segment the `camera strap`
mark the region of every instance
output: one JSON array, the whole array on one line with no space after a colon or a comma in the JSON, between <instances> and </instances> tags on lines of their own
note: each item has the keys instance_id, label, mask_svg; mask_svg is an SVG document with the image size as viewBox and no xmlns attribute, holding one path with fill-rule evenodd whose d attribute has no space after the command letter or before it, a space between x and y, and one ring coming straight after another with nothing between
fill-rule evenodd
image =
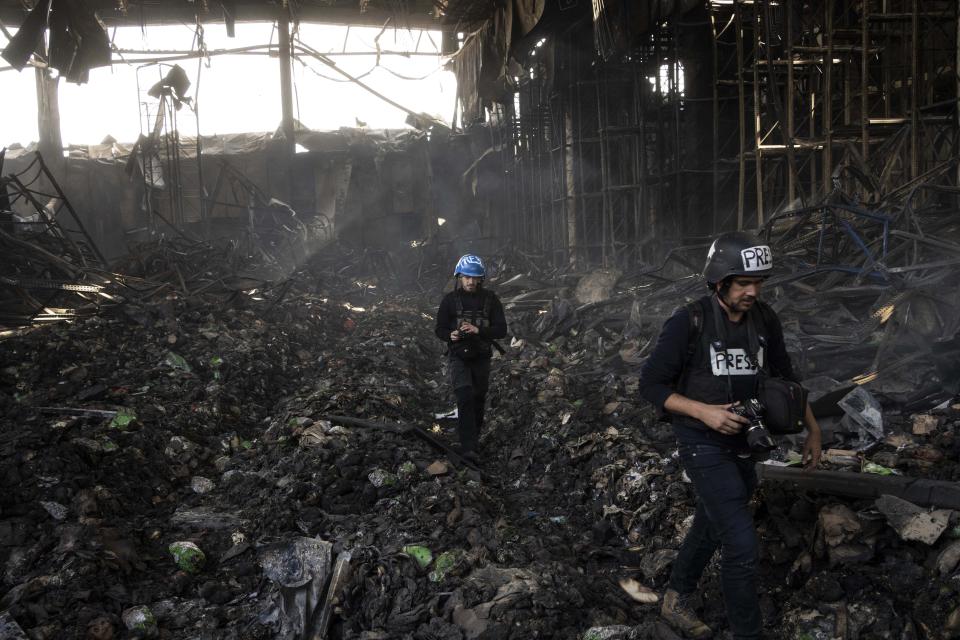
<instances>
[{"instance_id":1,"label":"camera strap","mask_svg":"<svg viewBox=\"0 0 960 640\"><path fill-rule=\"evenodd\" d=\"M757 374L754 378L754 397L758 397L760 385L760 377L766 374L760 364L759 355L761 347L761 343L756 323L756 317L760 312L758 301L746 314L748 342L748 349L750 357L752 358L757 369Z\"/></svg>"},{"instance_id":2,"label":"camera strap","mask_svg":"<svg viewBox=\"0 0 960 640\"><path fill-rule=\"evenodd\" d=\"M727 396L728 402L733 403L733 387L729 364L726 359L726 349L727 335L725 319L725 314L719 303L717 295L712 295L711 300L716 338L712 345L714 349L717 353L723 352L726 375L727 391Z\"/></svg>"}]
</instances>

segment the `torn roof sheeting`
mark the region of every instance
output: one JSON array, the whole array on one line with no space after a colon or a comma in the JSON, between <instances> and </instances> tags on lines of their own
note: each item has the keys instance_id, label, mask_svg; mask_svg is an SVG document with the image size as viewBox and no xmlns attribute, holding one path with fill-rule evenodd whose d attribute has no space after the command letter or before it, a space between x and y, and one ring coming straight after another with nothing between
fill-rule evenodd
<instances>
[{"instance_id":1,"label":"torn roof sheeting","mask_svg":"<svg viewBox=\"0 0 960 640\"><path fill-rule=\"evenodd\" d=\"M342 128L337 131L318 131L302 128L297 130L297 143L309 152L330 153L345 153L362 146L397 151L413 141L425 139L426 133L405 129L362 129ZM221 156L250 154L268 149L276 134L267 132L202 135L203 156ZM109 136L98 144L72 144L68 146L69 157L109 161L129 158L135 143L119 142ZM10 145L6 150L6 158L14 160L26 157L38 150L35 142L25 147L20 145ZM195 137L182 136L183 149L180 157L185 159L196 158Z\"/></svg>"},{"instance_id":2,"label":"torn roof sheeting","mask_svg":"<svg viewBox=\"0 0 960 640\"><path fill-rule=\"evenodd\" d=\"M41 52L49 66L58 70L67 81L79 83L87 82L90 68L111 65L111 47L105 28L84 0L41 0L27 16L17 32L0 55L18 70L22 70L35 52ZM49 29L49 39L44 39L44 33Z\"/></svg>"},{"instance_id":3,"label":"torn roof sheeting","mask_svg":"<svg viewBox=\"0 0 960 640\"><path fill-rule=\"evenodd\" d=\"M447 27L438 19L436 6L432 0L364 0L298 0L291 2L275 0L84 0L86 4L109 29L118 26L175 25L192 25L196 23L226 23L228 31L238 22L273 22L281 12L288 11L292 21L382 27L387 23L393 28L442 30ZM9 26L20 26L33 6L42 2L36 0L0 0L0 23ZM67 4L78 4L70 0L63 0Z\"/></svg>"}]
</instances>

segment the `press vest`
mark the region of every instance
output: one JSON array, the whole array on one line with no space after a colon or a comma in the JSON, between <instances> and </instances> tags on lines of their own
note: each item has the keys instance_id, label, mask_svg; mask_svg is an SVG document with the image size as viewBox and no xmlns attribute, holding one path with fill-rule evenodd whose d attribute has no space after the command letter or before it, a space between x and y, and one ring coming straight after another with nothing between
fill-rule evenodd
<instances>
[{"instance_id":1,"label":"press vest","mask_svg":"<svg viewBox=\"0 0 960 640\"><path fill-rule=\"evenodd\" d=\"M478 309L465 310L464 306L463 293L458 289L454 296L456 304L456 326L458 327L464 322L468 322L479 328L490 327L493 295L481 289L478 294L482 298ZM492 356L492 346L490 342L474 335L470 335L450 344L450 354L465 360L480 358L488 358Z\"/></svg>"},{"instance_id":2,"label":"press vest","mask_svg":"<svg viewBox=\"0 0 960 640\"><path fill-rule=\"evenodd\" d=\"M708 404L724 404L753 398L756 389L758 368L769 374L768 353L769 331L764 322L759 300L748 313L752 314L758 349L756 358L751 353L749 322L746 314L740 323L732 323L722 311L720 317L726 336L718 334L711 296L706 296L697 301L702 311L702 327L699 338L694 345L677 386L677 392L691 399ZM692 429L696 432L696 440L702 440L704 430L713 439L738 447L746 441L742 435L727 436L710 429L701 422L687 416L673 415L672 420L678 439L682 442L684 435L693 435Z\"/></svg>"}]
</instances>

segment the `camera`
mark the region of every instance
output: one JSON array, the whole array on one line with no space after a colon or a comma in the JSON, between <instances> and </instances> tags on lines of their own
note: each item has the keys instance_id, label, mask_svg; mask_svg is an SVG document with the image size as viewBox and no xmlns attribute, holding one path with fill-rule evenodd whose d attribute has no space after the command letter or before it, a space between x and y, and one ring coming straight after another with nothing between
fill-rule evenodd
<instances>
[{"instance_id":1,"label":"camera","mask_svg":"<svg viewBox=\"0 0 960 640\"><path fill-rule=\"evenodd\" d=\"M746 433L748 445L751 450L761 452L766 452L776 448L776 444L773 440L771 434L764 421L765 406L757 399L753 398L731 407L730 411L749 420Z\"/></svg>"}]
</instances>

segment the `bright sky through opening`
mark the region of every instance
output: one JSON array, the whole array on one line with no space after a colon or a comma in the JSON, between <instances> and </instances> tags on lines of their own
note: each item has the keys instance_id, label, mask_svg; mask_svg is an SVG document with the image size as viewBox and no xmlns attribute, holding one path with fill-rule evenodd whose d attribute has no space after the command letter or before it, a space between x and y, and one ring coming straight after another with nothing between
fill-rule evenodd
<instances>
[{"instance_id":1,"label":"bright sky through opening","mask_svg":"<svg viewBox=\"0 0 960 640\"><path fill-rule=\"evenodd\" d=\"M279 59L262 54L215 56L201 62L196 59L175 61L187 72L192 84L186 95L197 98L202 135L250 132L277 131L281 118ZM109 135L122 142L134 142L140 133L144 102L154 114L156 101L146 96L146 90L162 76L158 66L116 62L112 68L92 69L89 83L81 85L60 82L59 97L63 144L95 144ZM416 112L423 112L449 122L453 115L456 83L452 73L442 69L439 32L411 31L390 28L379 37L380 50L415 51L433 54L404 57L384 54L378 64L376 55L332 56L338 66L396 102ZM406 113L382 101L313 58L303 55L293 61L294 117L314 130L335 130L341 127L405 128ZM37 102L33 67L26 67L22 72L0 71L0 95L17 96L17 100L5 100L4 116L0 121L0 146L37 140ZM320 53L375 52L378 28L301 24L296 37ZM194 26L122 27L110 32L119 49L190 50L194 40ZM228 38L223 24L204 25L204 37L208 51L277 43L276 27L268 23L237 23L235 38ZM182 135L193 136L196 126L192 113L184 109L178 115ZM127 60L146 57L138 54L124 54ZM0 47L5 46L5 38L0 35Z\"/></svg>"}]
</instances>

